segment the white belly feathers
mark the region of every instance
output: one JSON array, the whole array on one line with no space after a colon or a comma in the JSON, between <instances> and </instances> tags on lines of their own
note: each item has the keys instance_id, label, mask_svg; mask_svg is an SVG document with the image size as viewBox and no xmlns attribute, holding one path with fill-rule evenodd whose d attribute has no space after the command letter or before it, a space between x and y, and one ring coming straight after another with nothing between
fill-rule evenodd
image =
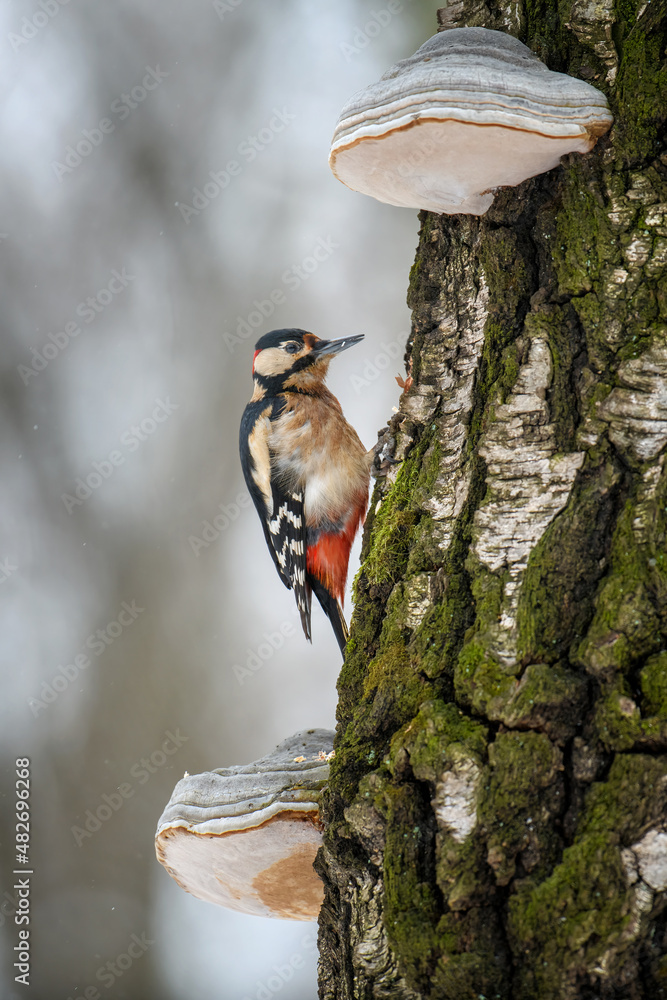
<instances>
[{"instance_id":1,"label":"white belly feathers","mask_svg":"<svg viewBox=\"0 0 667 1000\"><path fill-rule=\"evenodd\" d=\"M274 423L269 444L275 471L289 489L304 491L304 504L307 520L313 523L325 518L334 521L345 515L360 492L367 493L368 465L365 451L356 433L338 412L330 419L328 409L314 401L312 419L305 420L293 410L287 410Z\"/></svg>"}]
</instances>

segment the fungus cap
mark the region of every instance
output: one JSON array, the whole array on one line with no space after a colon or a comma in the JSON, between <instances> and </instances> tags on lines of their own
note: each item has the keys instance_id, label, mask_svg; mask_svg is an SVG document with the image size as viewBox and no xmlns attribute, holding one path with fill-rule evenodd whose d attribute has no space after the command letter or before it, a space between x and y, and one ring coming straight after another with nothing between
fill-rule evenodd
<instances>
[{"instance_id":1,"label":"fungus cap","mask_svg":"<svg viewBox=\"0 0 667 1000\"><path fill-rule=\"evenodd\" d=\"M281 743L272 753L250 764L235 766L185 777L179 781L159 821L156 836L156 853L159 861L180 886L201 899L251 914L305 920L316 920L323 897L323 886L312 866L323 837L318 808L321 790L327 780L333 747L333 732L316 729L299 732Z\"/></svg>"},{"instance_id":2,"label":"fungus cap","mask_svg":"<svg viewBox=\"0 0 667 1000\"><path fill-rule=\"evenodd\" d=\"M350 188L395 206L427 209L438 213L483 215L492 204L494 188L515 184L557 166L564 153L589 151L613 123L604 94L586 82L548 69L526 46L510 35L484 28L461 28L442 31L431 38L412 56L396 64L376 83L353 96L343 109L333 136L329 162L334 175Z\"/></svg>"}]
</instances>

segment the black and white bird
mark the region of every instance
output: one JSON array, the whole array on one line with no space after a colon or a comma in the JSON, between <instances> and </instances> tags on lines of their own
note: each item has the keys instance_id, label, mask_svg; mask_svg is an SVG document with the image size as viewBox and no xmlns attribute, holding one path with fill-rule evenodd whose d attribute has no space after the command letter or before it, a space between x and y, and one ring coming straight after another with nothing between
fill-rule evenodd
<instances>
[{"instance_id":1,"label":"black and white bird","mask_svg":"<svg viewBox=\"0 0 667 1000\"><path fill-rule=\"evenodd\" d=\"M324 384L331 358L364 339L362 335L327 341L298 328L270 331L256 342L253 363L254 392L241 418L240 452L245 481L261 519L267 544L283 584L294 591L306 639L311 640L311 597L314 593L331 622L342 652L349 635L342 608L351 545L366 513L372 453L367 453L353 428L346 422L339 402Z\"/></svg>"}]
</instances>

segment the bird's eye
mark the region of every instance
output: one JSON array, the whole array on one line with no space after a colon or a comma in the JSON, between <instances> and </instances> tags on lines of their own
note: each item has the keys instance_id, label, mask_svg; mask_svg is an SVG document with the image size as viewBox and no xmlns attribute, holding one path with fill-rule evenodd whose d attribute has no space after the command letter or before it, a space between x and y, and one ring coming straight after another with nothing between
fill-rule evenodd
<instances>
[{"instance_id":1,"label":"bird's eye","mask_svg":"<svg viewBox=\"0 0 667 1000\"><path fill-rule=\"evenodd\" d=\"M301 346L295 342L289 342L284 345L284 349L287 353L294 354L298 352Z\"/></svg>"}]
</instances>

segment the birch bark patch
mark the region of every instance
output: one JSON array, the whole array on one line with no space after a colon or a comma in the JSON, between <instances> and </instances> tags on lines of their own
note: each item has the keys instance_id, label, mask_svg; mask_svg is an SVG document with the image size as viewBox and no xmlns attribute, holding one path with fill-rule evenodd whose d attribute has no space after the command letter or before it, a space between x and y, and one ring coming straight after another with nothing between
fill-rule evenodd
<instances>
[{"instance_id":1,"label":"birch bark patch","mask_svg":"<svg viewBox=\"0 0 667 1000\"><path fill-rule=\"evenodd\" d=\"M630 848L636 859L638 870L643 881L655 891L663 891L667 889L667 833L654 830L650 830L642 839Z\"/></svg>"},{"instance_id":2,"label":"birch bark patch","mask_svg":"<svg viewBox=\"0 0 667 1000\"><path fill-rule=\"evenodd\" d=\"M624 456L645 461L655 458L667 444L667 347L655 344L638 357L622 363L617 371L620 384L598 405L598 416L609 424L609 437Z\"/></svg>"},{"instance_id":3,"label":"birch bark patch","mask_svg":"<svg viewBox=\"0 0 667 1000\"><path fill-rule=\"evenodd\" d=\"M490 649L503 664L513 666L516 662L516 618L521 584L530 554L552 520L566 505L577 471L583 463L584 452L556 454L555 426L550 421L546 395L552 376L552 361L548 344L544 338L534 338L530 344L528 359L521 369L512 393L507 402L496 406L494 424L481 441L479 452L487 463L487 500L475 514L473 552L481 564L494 573L507 575L504 585L501 615Z\"/></svg>"},{"instance_id":4,"label":"birch bark patch","mask_svg":"<svg viewBox=\"0 0 667 1000\"><path fill-rule=\"evenodd\" d=\"M476 805L480 774L479 766L469 758L455 764L451 771L446 771L436 786L435 796L432 802L438 824L443 831L449 833L459 844L469 837L477 823Z\"/></svg>"},{"instance_id":5,"label":"birch bark patch","mask_svg":"<svg viewBox=\"0 0 667 1000\"><path fill-rule=\"evenodd\" d=\"M445 550L450 544L455 521L463 508L469 493L470 477L463 465L463 454L467 436L467 427L473 404L473 391L484 343L484 328L488 313L489 290L482 279L478 289L470 288L470 308L464 313L450 309L444 312L439 323L439 331L442 337L436 357L427 355L422 361L422 378L430 377L437 383L441 396L441 415L438 419L438 437L440 452L438 473L429 495L422 503L422 508L440 523L439 544Z\"/></svg>"}]
</instances>

